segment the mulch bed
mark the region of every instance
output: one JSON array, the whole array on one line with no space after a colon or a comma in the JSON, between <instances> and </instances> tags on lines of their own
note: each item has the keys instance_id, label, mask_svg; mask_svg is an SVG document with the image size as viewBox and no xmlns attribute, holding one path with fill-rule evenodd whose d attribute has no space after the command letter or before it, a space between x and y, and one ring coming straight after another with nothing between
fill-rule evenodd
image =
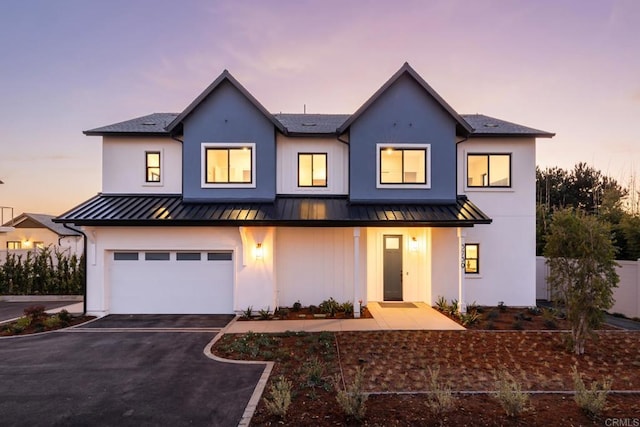
<instances>
[{"instance_id":1,"label":"mulch bed","mask_svg":"<svg viewBox=\"0 0 640 427\"><path fill-rule=\"evenodd\" d=\"M378 426L397 425L504 425L543 426L563 424L570 425L603 425L607 418L638 419L640 412L640 394L609 394L605 411L596 419L590 418L578 408L571 394L552 394L548 392L573 392L571 368L576 365L587 386L608 376L613 378L613 391L640 391L640 332L603 330L597 333L597 341L588 341L585 355L578 357L569 352L566 343L568 332L556 330L544 331L537 320L522 322L535 331L494 330L438 331L384 331L262 334L228 334L215 344L213 352L222 357L235 359L272 360L276 363L263 397L269 395L269 385L282 375L293 383L293 402L284 421L270 414L261 399L251 425L315 425L320 426L357 424L354 420L346 418L335 398L334 377L347 384L352 384L357 367L364 369L364 392L370 393L364 425ZM515 420L506 416L498 401L488 391L494 391L499 371L509 371L525 391L542 391L547 393L530 395L530 409ZM441 381L449 384L455 392L474 392L480 394L458 394L454 410L440 418L433 416L427 405L426 391L429 369L439 368ZM309 381L310 366L322 366L322 380L318 382ZM504 328L513 323L515 314L504 311L504 322L494 318L494 325L504 324ZM244 347L232 343L243 342ZM258 346L251 350L253 341Z\"/></svg>"},{"instance_id":2,"label":"mulch bed","mask_svg":"<svg viewBox=\"0 0 640 427\"><path fill-rule=\"evenodd\" d=\"M31 325L19 332L16 332L13 328L16 322L11 322L0 325L0 336L19 336L50 331L56 330L77 325L88 321L97 318L94 316L86 316L83 315L79 316L73 316L69 323L63 326L61 325L57 327L50 328L43 325Z\"/></svg>"}]
</instances>

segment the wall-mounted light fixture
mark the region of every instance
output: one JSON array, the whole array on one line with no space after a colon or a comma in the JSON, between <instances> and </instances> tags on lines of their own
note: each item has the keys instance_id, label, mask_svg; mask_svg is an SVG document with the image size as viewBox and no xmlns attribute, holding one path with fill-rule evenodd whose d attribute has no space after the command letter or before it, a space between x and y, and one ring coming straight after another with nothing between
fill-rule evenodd
<instances>
[{"instance_id":1,"label":"wall-mounted light fixture","mask_svg":"<svg viewBox=\"0 0 640 427\"><path fill-rule=\"evenodd\" d=\"M419 244L416 237L411 237L411 239L409 241L409 247L410 251L415 252L419 249Z\"/></svg>"},{"instance_id":2,"label":"wall-mounted light fixture","mask_svg":"<svg viewBox=\"0 0 640 427\"><path fill-rule=\"evenodd\" d=\"M255 249L255 258L258 259L263 259L263 250L262 243L257 243Z\"/></svg>"},{"instance_id":3,"label":"wall-mounted light fixture","mask_svg":"<svg viewBox=\"0 0 640 427\"><path fill-rule=\"evenodd\" d=\"M31 241L27 239L28 240L26 240L22 242L22 246L26 248L30 248L32 246L32 242Z\"/></svg>"}]
</instances>

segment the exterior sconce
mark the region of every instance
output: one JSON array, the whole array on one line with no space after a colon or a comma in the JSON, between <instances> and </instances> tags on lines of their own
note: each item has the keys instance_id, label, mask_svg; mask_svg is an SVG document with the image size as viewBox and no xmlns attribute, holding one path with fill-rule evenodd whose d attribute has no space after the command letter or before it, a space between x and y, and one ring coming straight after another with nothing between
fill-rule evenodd
<instances>
[{"instance_id":1,"label":"exterior sconce","mask_svg":"<svg viewBox=\"0 0 640 427\"><path fill-rule=\"evenodd\" d=\"M415 252L418 251L419 247L419 244L416 237L412 237L410 241L409 242L409 248L411 252Z\"/></svg>"},{"instance_id":2,"label":"exterior sconce","mask_svg":"<svg viewBox=\"0 0 640 427\"><path fill-rule=\"evenodd\" d=\"M25 240L22 244L22 246L26 248L30 248L32 245L31 241L29 240Z\"/></svg>"},{"instance_id":3,"label":"exterior sconce","mask_svg":"<svg viewBox=\"0 0 640 427\"><path fill-rule=\"evenodd\" d=\"M263 250L262 243L258 243L256 244L255 253L255 258L258 259L263 259Z\"/></svg>"}]
</instances>

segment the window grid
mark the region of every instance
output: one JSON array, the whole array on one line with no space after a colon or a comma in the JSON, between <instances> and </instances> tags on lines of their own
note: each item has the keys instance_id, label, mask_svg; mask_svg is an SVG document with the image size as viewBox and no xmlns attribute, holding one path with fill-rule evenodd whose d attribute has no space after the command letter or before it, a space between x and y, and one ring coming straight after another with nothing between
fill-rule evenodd
<instances>
[{"instance_id":1,"label":"window grid","mask_svg":"<svg viewBox=\"0 0 640 427\"><path fill-rule=\"evenodd\" d=\"M479 274L479 244L475 243L469 243L465 245L465 274Z\"/></svg>"},{"instance_id":2,"label":"window grid","mask_svg":"<svg viewBox=\"0 0 640 427\"><path fill-rule=\"evenodd\" d=\"M298 187L327 187L327 153L298 153ZM308 180L303 179L302 167L305 160L309 162L310 166L310 172ZM323 163L319 168L319 172L316 167L316 160ZM315 178L317 171L320 178ZM302 181L307 181L306 183Z\"/></svg>"},{"instance_id":3,"label":"window grid","mask_svg":"<svg viewBox=\"0 0 640 427\"><path fill-rule=\"evenodd\" d=\"M253 147L245 146L243 147L209 147L205 148L205 184L253 184ZM231 173L234 168L234 163L232 158L232 154L237 153L241 153L248 150L249 154L248 174L248 178L243 174L242 179L238 180L232 178L233 174ZM223 177L217 179L214 172L211 178L210 176L210 168L213 167L210 163L210 153L213 154L215 152L226 152L226 171L222 169Z\"/></svg>"},{"instance_id":4,"label":"window grid","mask_svg":"<svg viewBox=\"0 0 640 427\"><path fill-rule=\"evenodd\" d=\"M145 180L149 183L157 183L161 182L161 167L160 163L161 157L161 153L158 151L148 151L145 153L146 163L146 175Z\"/></svg>"},{"instance_id":5,"label":"window grid","mask_svg":"<svg viewBox=\"0 0 640 427\"><path fill-rule=\"evenodd\" d=\"M467 156L467 187L472 188L511 188L512 184L511 175L511 153L469 153ZM498 163L507 161L506 171L501 171L506 177L499 179L500 174ZM479 161L485 160L481 170L478 169ZM472 173L471 169L475 169ZM481 179L476 178L481 177Z\"/></svg>"}]
</instances>

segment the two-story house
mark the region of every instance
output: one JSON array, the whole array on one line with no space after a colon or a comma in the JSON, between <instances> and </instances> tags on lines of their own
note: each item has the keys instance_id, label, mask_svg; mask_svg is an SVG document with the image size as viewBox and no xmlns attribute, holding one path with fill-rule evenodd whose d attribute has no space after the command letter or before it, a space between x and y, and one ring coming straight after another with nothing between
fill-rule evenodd
<instances>
[{"instance_id":1,"label":"two-story house","mask_svg":"<svg viewBox=\"0 0 640 427\"><path fill-rule=\"evenodd\" d=\"M550 133L480 115L459 115L406 63L353 114L271 114L226 70L180 114L157 113L84 132L103 137L103 192L56 219L80 227L87 236L87 311L92 314L123 313L226 313L289 306L298 301L307 306L332 297L339 301L353 301L357 316L361 301L423 301L432 305L439 296L470 303L524 306L535 305L535 145L537 137L552 137Z\"/></svg>"}]
</instances>

